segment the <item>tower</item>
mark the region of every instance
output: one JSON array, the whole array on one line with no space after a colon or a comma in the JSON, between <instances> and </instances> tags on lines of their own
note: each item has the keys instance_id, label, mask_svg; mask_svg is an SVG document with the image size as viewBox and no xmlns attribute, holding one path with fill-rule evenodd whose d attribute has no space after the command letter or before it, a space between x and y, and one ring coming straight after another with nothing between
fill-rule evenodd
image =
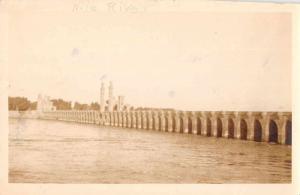
<instances>
[{"instance_id":1,"label":"tower","mask_svg":"<svg viewBox=\"0 0 300 195\"><path fill-rule=\"evenodd\" d=\"M109 103L108 107L108 111L111 111L109 112L113 111L113 105L114 107L113 102L114 104L113 99L113 85L112 81L110 81L109 88L109 102L107 103Z\"/></svg>"},{"instance_id":2,"label":"tower","mask_svg":"<svg viewBox=\"0 0 300 195\"><path fill-rule=\"evenodd\" d=\"M102 113L105 109L105 97L104 99L105 93L105 89L104 82L101 83L100 96L100 110Z\"/></svg>"},{"instance_id":3,"label":"tower","mask_svg":"<svg viewBox=\"0 0 300 195\"><path fill-rule=\"evenodd\" d=\"M124 101L124 96L118 96L118 111L121 111L123 109Z\"/></svg>"}]
</instances>

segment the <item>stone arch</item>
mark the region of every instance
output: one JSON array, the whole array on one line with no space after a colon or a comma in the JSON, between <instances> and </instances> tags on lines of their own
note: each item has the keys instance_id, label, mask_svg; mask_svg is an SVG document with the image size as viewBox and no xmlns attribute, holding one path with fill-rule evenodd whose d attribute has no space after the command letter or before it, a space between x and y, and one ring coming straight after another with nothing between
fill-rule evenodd
<instances>
[{"instance_id":1,"label":"stone arch","mask_svg":"<svg viewBox=\"0 0 300 195\"><path fill-rule=\"evenodd\" d=\"M247 138L247 133L248 129L246 121L243 119L241 119L240 124L240 138L244 140L248 139Z\"/></svg>"},{"instance_id":2,"label":"stone arch","mask_svg":"<svg viewBox=\"0 0 300 195\"><path fill-rule=\"evenodd\" d=\"M122 118L121 114L118 114L118 123L119 127L122 122Z\"/></svg>"},{"instance_id":3,"label":"stone arch","mask_svg":"<svg viewBox=\"0 0 300 195\"><path fill-rule=\"evenodd\" d=\"M123 117L121 113L119 116L119 126L123 127ZM101 118L102 118L102 117L101 116Z\"/></svg>"},{"instance_id":4,"label":"stone arch","mask_svg":"<svg viewBox=\"0 0 300 195\"><path fill-rule=\"evenodd\" d=\"M228 121L228 138L234 138L234 122L232 118L229 118Z\"/></svg>"},{"instance_id":5,"label":"stone arch","mask_svg":"<svg viewBox=\"0 0 300 195\"><path fill-rule=\"evenodd\" d=\"M114 122L114 117L111 113L109 114L110 118L110 125L113 126Z\"/></svg>"},{"instance_id":6,"label":"stone arch","mask_svg":"<svg viewBox=\"0 0 300 195\"><path fill-rule=\"evenodd\" d=\"M131 114L128 114L127 127L129 128L133 127L131 125L132 122L130 121L132 121Z\"/></svg>"},{"instance_id":7,"label":"stone arch","mask_svg":"<svg viewBox=\"0 0 300 195\"><path fill-rule=\"evenodd\" d=\"M156 121L155 120L155 116L153 116L152 121L152 129L155 130L156 128L156 124L155 126Z\"/></svg>"},{"instance_id":8,"label":"stone arch","mask_svg":"<svg viewBox=\"0 0 300 195\"><path fill-rule=\"evenodd\" d=\"M262 127L260 122L258 121L260 120L255 119L254 124L254 141L261 142L262 140Z\"/></svg>"},{"instance_id":9,"label":"stone arch","mask_svg":"<svg viewBox=\"0 0 300 195\"><path fill-rule=\"evenodd\" d=\"M274 120L270 120L269 123L269 142L273 142L277 143L278 141L278 127L275 121Z\"/></svg>"},{"instance_id":10,"label":"stone arch","mask_svg":"<svg viewBox=\"0 0 300 195\"><path fill-rule=\"evenodd\" d=\"M115 122L115 117L113 113L112 116L112 124L110 125L114 126Z\"/></svg>"},{"instance_id":11,"label":"stone arch","mask_svg":"<svg viewBox=\"0 0 300 195\"><path fill-rule=\"evenodd\" d=\"M165 131L168 131L169 127L168 129L169 126L168 124L169 120L168 122L168 117L165 117Z\"/></svg>"},{"instance_id":12,"label":"stone arch","mask_svg":"<svg viewBox=\"0 0 300 195\"><path fill-rule=\"evenodd\" d=\"M144 127L144 119L145 117L142 113L141 116L141 129L145 128Z\"/></svg>"},{"instance_id":13,"label":"stone arch","mask_svg":"<svg viewBox=\"0 0 300 195\"><path fill-rule=\"evenodd\" d=\"M197 117L197 134L201 134L201 121L200 117Z\"/></svg>"},{"instance_id":14,"label":"stone arch","mask_svg":"<svg viewBox=\"0 0 300 195\"><path fill-rule=\"evenodd\" d=\"M122 124L123 122L123 127L126 127L127 119L126 121L127 118L124 112L123 117L123 119Z\"/></svg>"},{"instance_id":15,"label":"stone arch","mask_svg":"<svg viewBox=\"0 0 300 195\"><path fill-rule=\"evenodd\" d=\"M119 114L117 114L116 117L116 121L115 121L118 127L119 123Z\"/></svg>"},{"instance_id":16,"label":"stone arch","mask_svg":"<svg viewBox=\"0 0 300 195\"><path fill-rule=\"evenodd\" d=\"M125 115L125 119L123 127L127 128L128 121L128 117L126 113Z\"/></svg>"},{"instance_id":17,"label":"stone arch","mask_svg":"<svg viewBox=\"0 0 300 195\"><path fill-rule=\"evenodd\" d=\"M188 133L192 133L193 127L192 129L193 126L191 117L188 117Z\"/></svg>"},{"instance_id":18,"label":"stone arch","mask_svg":"<svg viewBox=\"0 0 300 195\"><path fill-rule=\"evenodd\" d=\"M291 145L292 143L292 123L289 119L286 123L285 128L285 136L286 134L285 140L285 144Z\"/></svg>"},{"instance_id":19,"label":"stone arch","mask_svg":"<svg viewBox=\"0 0 300 195\"><path fill-rule=\"evenodd\" d=\"M132 113L131 118L131 128L134 128L134 117Z\"/></svg>"},{"instance_id":20,"label":"stone arch","mask_svg":"<svg viewBox=\"0 0 300 195\"><path fill-rule=\"evenodd\" d=\"M215 136L219 137L222 137L222 122L220 118L217 118L217 135Z\"/></svg>"},{"instance_id":21,"label":"stone arch","mask_svg":"<svg viewBox=\"0 0 300 195\"><path fill-rule=\"evenodd\" d=\"M209 118L207 118L206 123L207 132L207 136L211 136L211 135L212 131L211 133L212 128L211 119Z\"/></svg>"},{"instance_id":22,"label":"stone arch","mask_svg":"<svg viewBox=\"0 0 300 195\"><path fill-rule=\"evenodd\" d=\"M184 118L180 117L180 124L179 125L180 129L179 127L180 133L183 133L184 129L183 125L184 126L183 122L184 123L183 119Z\"/></svg>"},{"instance_id":23,"label":"stone arch","mask_svg":"<svg viewBox=\"0 0 300 195\"><path fill-rule=\"evenodd\" d=\"M146 118L146 129L149 130L150 130L150 123L148 115Z\"/></svg>"},{"instance_id":24,"label":"stone arch","mask_svg":"<svg viewBox=\"0 0 300 195\"><path fill-rule=\"evenodd\" d=\"M138 114L137 112L136 119L137 119L136 122L137 128L140 129L141 125L142 117L139 112Z\"/></svg>"},{"instance_id":25,"label":"stone arch","mask_svg":"<svg viewBox=\"0 0 300 195\"><path fill-rule=\"evenodd\" d=\"M176 122L175 115L172 119L172 129L174 133L176 130Z\"/></svg>"},{"instance_id":26,"label":"stone arch","mask_svg":"<svg viewBox=\"0 0 300 195\"><path fill-rule=\"evenodd\" d=\"M160 116L158 118L158 130L161 131L162 129L162 120Z\"/></svg>"}]
</instances>

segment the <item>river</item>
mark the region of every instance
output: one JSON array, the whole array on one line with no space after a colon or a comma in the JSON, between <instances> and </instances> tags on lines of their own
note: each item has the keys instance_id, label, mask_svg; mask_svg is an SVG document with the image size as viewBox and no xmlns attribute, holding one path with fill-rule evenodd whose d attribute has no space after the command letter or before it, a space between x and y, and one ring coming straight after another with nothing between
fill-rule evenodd
<instances>
[{"instance_id":1,"label":"river","mask_svg":"<svg viewBox=\"0 0 300 195\"><path fill-rule=\"evenodd\" d=\"M265 143L202 136L198 135L172 133L144 130L103 127L91 124L80 124L72 122L53 121L29 119L9 119L9 182L16 183L291 183L291 146L281 145L273 145Z\"/></svg>"}]
</instances>

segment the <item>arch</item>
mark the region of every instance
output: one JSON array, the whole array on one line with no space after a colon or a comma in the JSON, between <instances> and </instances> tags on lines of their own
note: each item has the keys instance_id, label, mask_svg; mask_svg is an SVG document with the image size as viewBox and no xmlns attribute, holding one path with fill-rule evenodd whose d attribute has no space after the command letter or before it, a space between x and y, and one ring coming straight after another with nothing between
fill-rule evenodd
<instances>
[{"instance_id":1,"label":"arch","mask_svg":"<svg viewBox=\"0 0 300 195\"><path fill-rule=\"evenodd\" d=\"M161 117L158 117L158 128L160 132L162 129L162 122Z\"/></svg>"},{"instance_id":2,"label":"arch","mask_svg":"<svg viewBox=\"0 0 300 195\"><path fill-rule=\"evenodd\" d=\"M152 122L152 129L155 130L156 129L155 125L156 121L155 122L155 117L153 117Z\"/></svg>"},{"instance_id":3,"label":"arch","mask_svg":"<svg viewBox=\"0 0 300 195\"><path fill-rule=\"evenodd\" d=\"M197 134L201 134L201 120L198 116L197 119Z\"/></svg>"},{"instance_id":4,"label":"arch","mask_svg":"<svg viewBox=\"0 0 300 195\"><path fill-rule=\"evenodd\" d=\"M285 128L285 136L286 134L285 140L285 144L291 145L292 143L292 123L289 119L286 123Z\"/></svg>"},{"instance_id":5,"label":"arch","mask_svg":"<svg viewBox=\"0 0 300 195\"><path fill-rule=\"evenodd\" d=\"M244 140L248 139L247 138L247 124L245 120L243 119L241 119L240 124L240 138Z\"/></svg>"},{"instance_id":6,"label":"arch","mask_svg":"<svg viewBox=\"0 0 300 195\"><path fill-rule=\"evenodd\" d=\"M256 119L254 122L254 141L261 142L262 140L262 127L260 122L258 122L260 121Z\"/></svg>"},{"instance_id":7,"label":"arch","mask_svg":"<svg viewBox=\"0 0 300 195\"><path fill-rule=\"evenodd\" d=\"M192 133L192 120L189 116L188 119L188 133Z\"/></svg>"},{"instance_id":8,"label":"arch","mask_svg":"<svg viewBox=\"0 0 300 195\"><path fill-rule=\"evenodd\" d=\"M134 116L132 114L131 121L131 128L134 128Z\"/></svg>"},{"instance_id":9,"label":"arch","mask_svg":"<svg viewBox=\"0 0 300 195\"><path fill-rule=\"evenodd\" d=\"M128 125L128 116L126 114L125 118L127 118L125 120L124 127L126 127L127 129Z\"/></svg>"},{"instance_id":10,"label":"arch","mask_svg":"<svg viewBox=\"0 0 300 195\"><path fill-rule=\"evenodd\" d=\"M207 131L207 136L211 136L211 128L212 130L211 119L209 118L208 117L206 121Z\"/></svg>"},{"instance_id":11,"label":"arch","mask_svg":"<svg viewBox=\"0 0 300 195\"><path fill-rule=\"evenodd\" d=\"M275 122L276 121L270 120L269 125L269 142L273 142L277 143L278 141L278 128Z\"/></svg>"},{"instance_id":12,"label":"arch","mask_svg":"<svg viewBox=\"0 0 300 195\"><path fill-rule=\"evenodd\" d=\"M174 116L172 119L172 129L174 133L176 130L176 120Z\"/></svg>"},{"instance_id":13,"label":"arch","mask_svg":"<svg viewBox=\"0 0 300 195\"><path fill-rule=\"evenodd\" d=\"M165 131L168 131L168 125L169 127L168 122L168 117L165 117Z\"/></svg>"},{"instance_id":14,"label":"arch","mask_svg":"<svg viewBox=\"0 0 300 195\"><path fill-rule=\"evenodd\" d=\"M150 126L149 117L146 117L146 127L147 125L146 129L150 130Z\"/></svg>"},{"instance_id":15,"label":"arch","mask_svg":"<svg viewBox=\"0 0 300 195\"><path fill-rule=\"evenodd\" d=\"M145 116L141 115L141 129L145 128L144 127L144 117Z\"/></svg>"},{"instance_id":16,"label":"arch","mask_svg":"<svg viewBox=\"0 0 300 195\"><path fill-rule=\"evenodd\" d=\"M123 127L123 116L122 113L119 117L119 126ZM101 118L102 118L102 117L101 116Z\"/></svg>"},{"instance_id":17,"label":"arch","mask_svg":"<svg viewBox=\"0 0 300 195\"><path fill-rule=\"evenodd\" d=\"M129 128L131 128L131 115L128 115L127 126Z\"/></svg>"},{"instance_id":18,"label":"arch","mask_svg":"<svg viewBox=\"0 0 300 195\"><path fill-rule=\"evenodd\" d=\"M139 129L140 129L141 125L140 127L141 123L141 118L139 114L137 114L136 117L136 128Z\"/></svg>"},{"instance_id":19,"label":"arch","mask_svg":"<svg viewBox=\"0 0 300 195\"><path fill-rule=\"evenodd\" d=\"M184 130L183 123L183 119L184 118L180 117L180 126L179 124L180 130L179 128L181 134L182 132L183 134L183 128Z\"/></svg>"},{"instance_id":20,"label":"arch","mask_svg":"<svg viewBox=\"0 0 300 195\"><path fill-rule=\"evenodd\" d=\"M116 118L117 127L119 124L119 113Z\"/></svg>"},{"instance_id":21,"label":"arch","mask_svg":"<svg viewBox=\"0 0 300 195\"><path fill-rule=\"evenodd\" d=\"M220 118L217 118L217 137L222 137L222 122Z\"/></svg>"},{"instance_id":22,"label":"arch","mask_svg":"<svg viewBox=\"0 0 300 195\"><path fill-rule=\"evenodd\" d=\"M228 121L228 138L234 138L234 123L232 118L229 118Z\"/></svg>"}]
</instances>

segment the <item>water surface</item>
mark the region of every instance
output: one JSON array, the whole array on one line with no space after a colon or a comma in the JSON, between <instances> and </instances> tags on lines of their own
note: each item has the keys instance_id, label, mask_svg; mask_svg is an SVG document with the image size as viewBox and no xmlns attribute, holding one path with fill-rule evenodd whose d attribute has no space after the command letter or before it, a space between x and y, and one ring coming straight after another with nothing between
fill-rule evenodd
<instances>
[{"instance_id":1,"label":"water surface","mask_svg":"<svg viewBox=\"0 0 300 195\"><path fill-rule=\"evenodd\" d=\"M68 122L26 119L10 119L9 124L9 182L36 183L291 183L291 147L289 146L221 138L207 137L197 135L173 133L143 130L102 127L96 125Z\"/></svg>"}]
</instances>

